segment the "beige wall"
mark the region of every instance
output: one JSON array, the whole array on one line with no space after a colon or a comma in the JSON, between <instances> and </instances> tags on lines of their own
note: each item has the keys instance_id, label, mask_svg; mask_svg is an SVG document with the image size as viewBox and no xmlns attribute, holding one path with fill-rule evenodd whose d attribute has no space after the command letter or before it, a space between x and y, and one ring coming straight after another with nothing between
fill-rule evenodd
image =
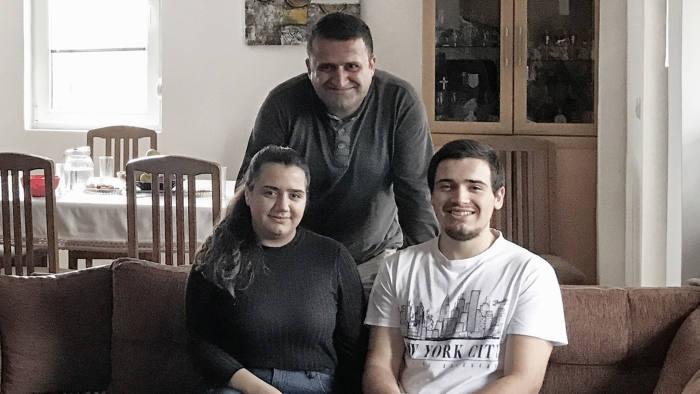
<instances>
[{"instance_id":1,"label":"beige wall","mask_svg":"<svg viewBox=\"0 0 700 394\"><path fill-rule=\"evenodd\" d=\"M270 88L292 75L304 71L305 51L300 47L254 47L245 45L243 39L243 0L210 0L204 1L162 0L163 54L163 132L158 139L161 152L187 154L218 161L230 168L229 177L235 177L257 109ZM599 233L599 274L601 284L624 285L624 234L625 74L626 0L601 0L600 73L600 96L598 229ZM23 76L22 1L0 1L0 80L0 149L27 152L48 156L60 162L62 149L84 143L85 133L24 131L23 122ZM421 2L417 0L363 0L363 16L373 30L379 67L405 78L420 91L421 71Z\"/></svg>"}]
</instances>

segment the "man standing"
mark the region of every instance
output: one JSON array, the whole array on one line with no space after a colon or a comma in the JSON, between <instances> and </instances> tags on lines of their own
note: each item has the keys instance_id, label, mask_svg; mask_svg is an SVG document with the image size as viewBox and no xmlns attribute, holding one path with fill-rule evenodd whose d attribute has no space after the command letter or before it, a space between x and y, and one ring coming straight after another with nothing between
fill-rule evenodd
<instances>
[{"instance_id":1,"label":"man standing","mask_svg":"<svg viewBox=\"0 0 700 394\"><path fill-rule=\"evenodd\" d=\"M259 111L238 177L239 183L251 158L257 151L270 144L291 146L305 157L311 169L310 201L302 226L340 241L347 247L358 264L369 262L358 267L364 283L370 283L376 273L377 265L386 251L428 240L436 235L437 229L429 201L429 193L424 181L427 164L432 154L432 145L425 112L420 100L408 83L388 73L376 70L371 33L367 25L357 17L340 13L331 13L320 19L313 29L308 42L306 63L308 72L284 82L271 91Z\"/></svg>"},{"instance_id":2,"label":"man standing","mask_svg":"<svg viewBox=\"0 0 700 394\"><path fill-rule=\"evenodd\" d=\"M365 393L400 393L399 386L408 393L537 393L542 384L552 346L565 345L567 340L561 295L554 271L548 263L536 255L504 239L502 234L489 226L493 211L502 208L505 190L503 167L493 149L476 141L460 140L445 144L430 161L428 179L433 207L440 226L440 235L435 239L397 252L382 265L373 287L365 323L372 326L363 384Z\"/></svg>"}]
</instances>

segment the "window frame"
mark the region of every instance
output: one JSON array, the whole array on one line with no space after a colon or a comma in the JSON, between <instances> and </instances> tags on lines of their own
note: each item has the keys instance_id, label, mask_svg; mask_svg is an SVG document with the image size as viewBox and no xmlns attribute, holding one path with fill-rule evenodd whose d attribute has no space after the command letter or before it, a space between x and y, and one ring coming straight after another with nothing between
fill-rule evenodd
<instances>
[{"instance_id":1,"label":"window frame","mask_svg":"<svg viewBox=\"0 0 700 394\"><path fill-rule=\"evenodd\" d=\"M24 5L25 63L25 128L31 130L86 130L111 125L127 125L143 127L161 131L161 41L160 14L161 0L147 0L150 10L150 20L146 50L147 58L147 112L126 114L106 111L98 113L89 111L81 112L56 112L51 109L51 86L50 81L51 69L48 30L48 0L25 0Z\"/></svg>"}]
</instances>

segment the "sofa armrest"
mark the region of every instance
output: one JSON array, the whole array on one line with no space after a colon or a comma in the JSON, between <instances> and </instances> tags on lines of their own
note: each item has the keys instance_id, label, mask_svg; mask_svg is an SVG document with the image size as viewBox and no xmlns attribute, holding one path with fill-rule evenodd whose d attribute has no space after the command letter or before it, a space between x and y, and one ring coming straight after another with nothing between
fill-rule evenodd
<instances>
[{"instance_id":1,"label":"sofa armrest","mask_svg":"<svg viewBox=\"0 0 700 394\"><path fill-rule=\"evenodd\" d=\"M697 376L700 369L700 337L700 307L694 310L685 320L677 332L667 352L666 357L654 394L677 393L683 391L687 384L693 379L693 375ZM700 382L694 384L700 385Z\"/></svg>"}]
</instances>

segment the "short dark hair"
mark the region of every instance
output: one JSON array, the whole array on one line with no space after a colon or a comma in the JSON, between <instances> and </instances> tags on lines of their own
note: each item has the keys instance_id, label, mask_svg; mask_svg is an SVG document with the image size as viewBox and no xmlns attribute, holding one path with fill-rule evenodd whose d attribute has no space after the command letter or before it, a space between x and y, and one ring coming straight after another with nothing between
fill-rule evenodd
<instances>
[{"instance_id":1,"label":"short dark hair","mask_svg":"<svg viewBox=\"0 0 700 394\"><path fill-rule=\"evenodd\" d=\"M435 182L435 177L438 165L443 161L452 159L453 160L472 158L483 160L489 165L491 176L491 187L494 194L505 185L505 179L504 168L495 150L489 145L474 140L466 139L463 139L450 142L444 145L435 153L430 162L428 169L427 182L432 194Z\"/></svg>"},{"instance_id":2,"label":"short dark hair","mask_svg":"<svg viewBox=\"0 0 700 394\"><path fill-rule=\"evenodd\" d=\"M307 54L311 55L314 41L319 38L343 41L359 38L363 40L369 55L373 55L373 42L371 33L369 27L362 19L350 14L339 12L335 12L326 15L319 20L312 28L307 42Z\"/></svg>"}]
</instances>

